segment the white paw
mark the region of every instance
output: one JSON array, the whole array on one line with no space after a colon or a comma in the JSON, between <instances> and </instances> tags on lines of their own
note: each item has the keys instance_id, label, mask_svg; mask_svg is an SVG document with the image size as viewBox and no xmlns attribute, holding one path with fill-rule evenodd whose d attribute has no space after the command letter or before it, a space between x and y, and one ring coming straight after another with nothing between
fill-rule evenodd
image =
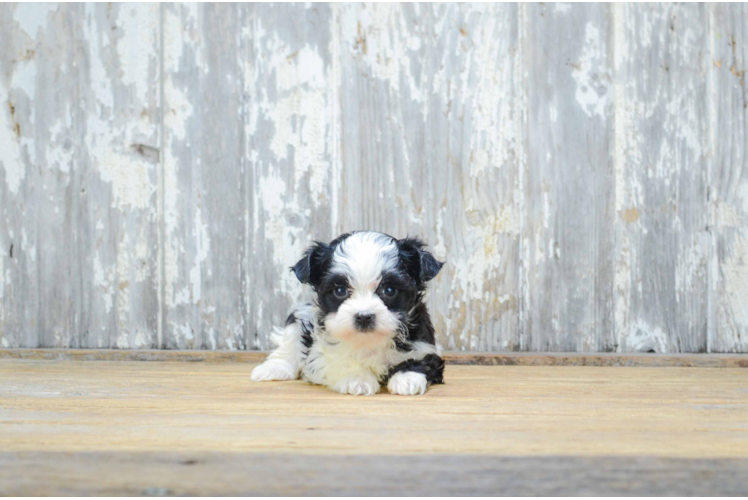
<instances>
[{"instance_id":1,"label":"white paw","mask_svg":"<svg viewBox=\"0 0 748 500\"><path fill-rule=\"evenodd\" d=\"M297 378L297 371L292 364L285 360L281 359L270 359L253 369L251 376L251 380L256 382L259 381L271 381L276 380L280 381L285 380L293 380Z\"/></svg>"},{"instance_id":2,"label":"white paw","mask_svg":"<svg viewBox=\"0 0 748 500\"><path fill-rule=\"evenodd\" d=\"M414 395L425 394L427 387L427 380L424 374L410 371L406 371L404 372L396 372L389 380L387 386L388 389L391 394L400 395Z\"/></svg>"},{"instance_id":3,"label":"white paw","mask_svg":"<svg viewBox=\"0 0 748 500\"><path fill-rule=\"evenodd\" d=\"M377 394L381 388L378 379L371 373L364 373L349 376L342 379L335 383L332 387L332 389L343 394L359 395L363 395L367 396Z\"/></svg>"}]
</instances>

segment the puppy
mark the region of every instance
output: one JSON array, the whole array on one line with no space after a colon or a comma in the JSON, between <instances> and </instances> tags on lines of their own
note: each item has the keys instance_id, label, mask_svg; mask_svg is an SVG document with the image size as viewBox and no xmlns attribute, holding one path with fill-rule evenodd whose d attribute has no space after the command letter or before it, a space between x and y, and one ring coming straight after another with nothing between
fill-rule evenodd
<instances>
[{"instance_id":1,"label":"puppy","mask_svg":"<svg viewBox=\"0 0 748 500\"><path fill-rule=\"evenodd\" d=\"M401 395L423 395L429 385L443 383L443 362L426 305L423 301L427 283L437 275L443 264L426 251L422 242L414 238L397 239L379 232L357 231L340 236L329 244L318 242L307 250L301 260L292 268L300 282L311 285L316 294L315 302L298 304L290 314L283 329L276 328L272 340L277 346L264 363L254 369L251 376L252 381L291 380L301 377L310 383L323 385L342 394L371 395L379 392L381 383L386 385L390 393Z\"/></svg>"}]
</instances>

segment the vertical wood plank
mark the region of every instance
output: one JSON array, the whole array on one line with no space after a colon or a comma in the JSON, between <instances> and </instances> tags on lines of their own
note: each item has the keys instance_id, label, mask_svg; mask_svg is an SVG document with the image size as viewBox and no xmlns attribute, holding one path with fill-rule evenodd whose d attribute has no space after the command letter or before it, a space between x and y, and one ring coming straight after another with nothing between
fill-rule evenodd
<instances>
[{"instance_id":1,"label":"vertical wood plank","mask_svg":"<svg viewBox=\"0 0 748 500\"><path fill-rule=\"evenodd\" d=\"M6 107L20 118L14 124L17 145L11 135L6 171L20 196L1 205L16 211L16 226L7 233L15 249L9 272L21 272L7 280L11 285L8 295L15 305L3 306L3 313L16 311L15 318L5 325L8 330L18 329L16 345L54 347L150 347L156 324L157 297L155 275L149 254L154 255L157 231L153 185L157 171L153 161L143 157L142 150L156 144L156 84L156 60L157 18L148 8L58 5L31 6L17 5L11 16L14 23L6 32L18 34L18 45L10 44L7 61L11 76L16 70L24 80L18 89L11 86Z\"/></svg>"},{"instance_id":2,"label":"vertical wood plank","mask_svg":"<svg viewBox=\"0 0 748 500\"><path fill-rule=\"evenodd\" d=\"M0 184L0 243L2 250L0 260L0 287L2 295L2 311L0 315L0 344L4 347L39 346L70 346L78 332L79 291L78 238L76 214L77 190L75 163L75 136L77 111L76 64L74 52L76 29L80 21L78 7L71 5L44 4L40 5L4 4L0 11L3 39L0 58L0 177L5 179Z\"/></svg>"},{"instance_id":3,"label":"vertical wood plank","mask_svg":"<svg viewBox=\"0 0 748 500\"><path fill-rule=\"evenodd\" d=\"M159 152L159 55L160 18L158 4L86 4L81 6L79 39L68 50L77 56L78 87L76 149L75 191L71 197L76 203L76 227L72 229L79 242L76 256L81 271L71 284L79 294L79 326L71 347L151 348L157 346L158 312L158 238L159 224L157 200Z\"/></svg>"},{"instance_id":4,"label":"vertical wood plank","mask_svg":"<svg viewBox=\"0 0 748 500\"><path fill-rule=\"evenodd\" d=\"M748 7L744 4L710 4L708 8L711 61L707 61L709 101L712 105L710 116L710 145L712 152L710 163L710 194L714 248L710 266L713 316L712 330L713 334L709 347L712 352L748 352L748 88L745 83L748 69Z\"/></svg>"},{"instance_id":5,"label":"vertical wood plank","mask_svg":"<svg viewBox=\"0 0 748 500\"><path fill-rule=\"evenodd\" d=\"M269 335L273 326L282 325L292 304L303 298L305 291L290 269L301 256L304 249L316 239L326 241L332 240L332 187L338 179L333 179L334 140L332 136L335 122L333 97L335 93L332 62L332 13L330 4L255 4L250 11L252 43L244 57L245 91L248 100L245 124L248 194L246 307L249 319L248 348L270 349Z\"/></svg>"},{"instance_id":6,"label":"vertical wood plank","mask_svg":"<svg viewBox=\"0 0 748 500\"><path fill-rule=\"evenodd\" d=\"M526 350L577 351L610 351L616 348L613 336L613 251L615 243L613 203L614 185L612 149L613 145L613 120L612 49L609 6L594 4L542 4L525 6L525 60L528 82L527 162L524 176L526 221L523 228L523 239L527 286L523 304L523 343Z\"/></svg>"},{"instance_id":7,"label":"vertical wood plank","mask_svg":"<svg viewBox=\"0 0 748 500\"><path fill-rule=\"evenodd\" d=\"M242 286L245 244L245 182L242 170L242 159L244 152L242 91L243 87L240 61L241 7L235 4L173 4L163 6L164 73L163 77L164 129L163 186L164 206L163 331L162 346L167 348L244 349L244 291Z\"/></svg>"},{"instance_id":8,"label":"vertical wood plank","mask_svg":"<svg viewBox=\"0 0 748 500\"><path fill-rule=\"evenodd\" d=\"M374 229L399 237L420 235L447 264L431 285L429 301L440 344L451 349L484 350L511 350L519 347L518 310L519 291L518 278L519 231L522 200L519 185L519 126L522 98L517 82L517 8L513 5L346 4L340 6L341 113L342 169L341 230Z\"/></svg>"},{"instance_id":9,"label":"vertical wood plank","mask_svg":"<svg viewBox=\"0 0 748 500\"><path fill-rule=\"evenodd\" d=\"M709 249L706 157L708 145L706 75L708 48L706 7L695 4L624 4L615 6L616 28L616 131L616 213L619 237L616 277L616 331L622 351L698 352L707 350L707 325L708 307L707 268Z\"/></svg>"}]
</instances>

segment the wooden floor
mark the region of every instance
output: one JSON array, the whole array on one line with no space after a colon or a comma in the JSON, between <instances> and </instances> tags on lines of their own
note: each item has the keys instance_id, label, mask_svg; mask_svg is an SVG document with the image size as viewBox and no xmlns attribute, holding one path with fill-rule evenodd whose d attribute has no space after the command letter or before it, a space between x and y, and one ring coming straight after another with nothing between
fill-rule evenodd
<instances>
[{"instance_id":1,"label":"wooden floor","mask_svg":"<svg viewBox=\"0 0 748 500\"><path fill-rule=\"evenodd\" d=\"M251 363L220 363L32 360L0 359L0 494L10 495L317 494L461 494L466 495L597 494L748 494L748 370L741 368L658 368L535 366L447 366L445 385L432 387L423 397L399 397L384 392L372 397L343 396L302 382L250 383Z\"/></svg>"}]
</instances>

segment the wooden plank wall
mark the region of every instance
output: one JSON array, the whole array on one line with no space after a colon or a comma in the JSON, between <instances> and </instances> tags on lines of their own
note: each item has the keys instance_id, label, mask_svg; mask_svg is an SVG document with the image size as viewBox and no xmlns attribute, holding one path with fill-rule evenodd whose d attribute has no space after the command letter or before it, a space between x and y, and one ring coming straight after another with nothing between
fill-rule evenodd
<instances>
[{"instance_id":1,"label":"wooden plank wall","mask_svg":"<svg viewBox=\"0 0 748 500\"><path fill-rule=\"evenodd\" d=\"M422 236L447 264L432 286L429 300L442 345L453 350L724 352L748 352L748 13L745 4L275 4L2 4L0 12L0 347L267 349L270 327L281 322L291 304L307 293L288 270L309 242L359 228Z\"/></svg>"}]
</instances>

